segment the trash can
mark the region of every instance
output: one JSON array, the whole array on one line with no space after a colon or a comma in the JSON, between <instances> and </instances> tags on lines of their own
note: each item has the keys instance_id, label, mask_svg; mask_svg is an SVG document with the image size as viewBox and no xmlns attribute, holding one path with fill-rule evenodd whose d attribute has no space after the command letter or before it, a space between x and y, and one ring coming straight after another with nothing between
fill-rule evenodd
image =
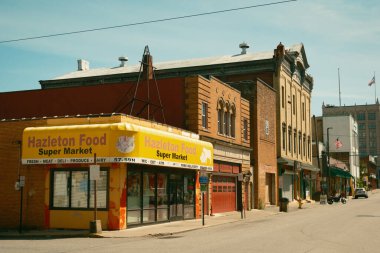
<instances>
[{"instance_id":1,"label":"trash can","mask_svg":"<svg viewBox=\"0 0 380 253\"><path fill-rule=\"evenodd\" d=\"M287 198L280 198L280 212L288 212L288 207L289 199Z\"/></svg>"}]
</instances>

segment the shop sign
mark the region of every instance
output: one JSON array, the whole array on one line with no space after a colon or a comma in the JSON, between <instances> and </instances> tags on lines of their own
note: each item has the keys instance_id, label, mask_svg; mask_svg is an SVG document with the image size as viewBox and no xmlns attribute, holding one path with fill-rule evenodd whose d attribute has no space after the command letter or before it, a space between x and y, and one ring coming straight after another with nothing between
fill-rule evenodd
<instances>
[{"instance_id":1,"label":"shop sign","mask_svg":"<svg viewBox=\"0 0 380 253\"><path fill-rule=\"evenodd\" d=\"M203 169L209 171L213 169L213 147L210 143L175 134L126 123L114 123L116 124L87 125L31 128L26 128L23 135L22 160L22 164L46 164L95 163L93 154L97 153L96 163L135 163L151 165L175 167L190 169Z\"/></svg>"},{"instance_id":2,"label":"shop sign","mask_svg":"<svg viewBox=\"0 0 380 253\"><path fill-rule=\"evenodd\" d=\"M90 180L100 180L100 165L90 165Z\"/></svg>"}]
</instances>

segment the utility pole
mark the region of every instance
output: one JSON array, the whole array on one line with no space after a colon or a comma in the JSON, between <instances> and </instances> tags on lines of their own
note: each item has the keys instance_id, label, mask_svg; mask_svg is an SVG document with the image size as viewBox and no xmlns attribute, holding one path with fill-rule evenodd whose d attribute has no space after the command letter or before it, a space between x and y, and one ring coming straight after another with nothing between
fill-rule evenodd
<instances>
[{"instance_id":1,"label":"utility pole","mask_svg":"<svg viewBox=\"0 0 380 253\"><path fill-rule=\"evenodd\" d=\"M329 145L330 147L329 138L329 131L334 128L330 127L328 127L327 130L327 143L326 147L327 151L327 157L328 161L327 159L328 173L328 194L330 191L330 152Z\"/></svg>"}]
</instances>

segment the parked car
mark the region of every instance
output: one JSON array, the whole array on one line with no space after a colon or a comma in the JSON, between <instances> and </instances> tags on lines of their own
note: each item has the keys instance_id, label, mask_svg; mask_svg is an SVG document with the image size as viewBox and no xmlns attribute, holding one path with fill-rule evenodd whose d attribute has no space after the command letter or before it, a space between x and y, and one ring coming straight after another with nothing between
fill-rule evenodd
<instances>
[{"instance_id":1,"label":"parked car","mask_svg":"<svg viewBox=\"0 0 380 253\"><path fill-rule=\"evenodd\" d=\"M355 195L354 193L355 199L356 199L360 197L363 197L368 198L368 196L367 191L363 188L356 188L355 191Z\"/></svg>"}]
</instances>

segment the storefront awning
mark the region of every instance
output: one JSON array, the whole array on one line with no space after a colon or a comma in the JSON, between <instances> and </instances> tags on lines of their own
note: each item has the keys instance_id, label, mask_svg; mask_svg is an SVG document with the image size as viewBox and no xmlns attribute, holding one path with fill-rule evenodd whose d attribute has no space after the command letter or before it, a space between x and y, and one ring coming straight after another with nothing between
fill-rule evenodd
<instances>
[{"instance_id":1,"label":"storefront awning","mask_svg":"<svg viewBox=\"0 0 380 253\"><path fill-rule=\"evenodd\" d=\"M347 171L345 171L341 169L336 167L331 167L330 165L329 170L329 176L334 177L338 177L345 178L350 179L348 178L354 177Z\"/></svg>"},{"instance_id":2,"label":"storefront awning","mask_svg":"<svg viewBox=\"0 0 380 253\"><path fill-rule=\"evenodd\" d=\"M320 169L314 166L308 164L302 163L301 164L301 168L305 170L308 170L314 172L319 172L320 170Z\"/></svg>"},{"instance_id":3,"label":"storefront awning","mask_svg":"<svg viewBox=\"0 0 380 253\"><path fill-rule=\"evenodd\" d=\"M301 169L308 170L314 172L319 172L320 170L320 169L314 166L304 163L297 162L298 166L295 166L299 169ZM289 159L281 157L277 158L277 163L281 165L284 165L294 167L296 161L294 160Z\"/></svg>"},{"instance_id":4,"label":"storefront awning","mask_svg":"<svg viewBox=\"0 0 380 253\"><path fill-rule=\"evenodd\" d=\"M97 124L26 128L23 133L22 154L22 164L69 164L94 163L94 157L96 153L96 163L134 163L150 165L175 167L191 169L200 169L213 170L213 147L211 143L194 138L188 133L189 136L185 136L129 123L114 123L110 124Z\"/></svg>"},{"instance_id":5,"label":"storefront awning","mask_svg":"<svg viewBox=\"0 0 380 253\"><path fill-rule=\"evenodd\" d=\"M294 166L294 161L286 158L280 157L278 158L277 159L277 163L284 165L290 166Z\"/></svg>"}]
</instances>

